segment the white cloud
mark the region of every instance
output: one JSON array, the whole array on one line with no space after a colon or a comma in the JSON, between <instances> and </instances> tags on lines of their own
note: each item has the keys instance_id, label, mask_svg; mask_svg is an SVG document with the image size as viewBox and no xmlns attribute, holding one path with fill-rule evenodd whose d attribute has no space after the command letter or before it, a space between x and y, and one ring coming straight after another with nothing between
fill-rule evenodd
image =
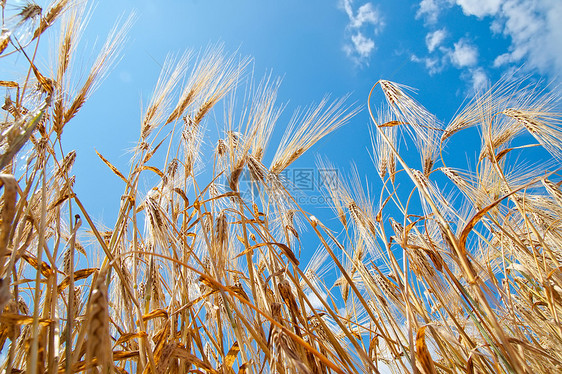
<instances>
[{"instance_id":1,"label":"white cloud","mask_svg":"<svg viewBox=\"0 0 562 374\"><path fill-rule=\"evenodd\" d=\"M435 58L425 58L424 61L426 67L431 75L435 74L442 71L444 67L443 63L439 59Z\"/></svg>"},{"instance_id":2,"label":"white cloud","mask_svg":"<svg viewBox=\"0 0 562 374\"><path fill-rule=\"evenodd\" d=\"M430 53L434 51L438 46L440 46L447 35L447 32L445 28L444 28L428 33L426 36L425 40L427 48Z\"/></svg>"},{"instance_id":3,"label":"white cloud","mask_svg":"<svg viewBox=\"0 0 562 374\"><path fill-rule=\"evenodd\" d=\"M511 63L518 64L524 62L528 67L535 68L542 73L551 73L558 76L562 76L562 3L558 0L545 0L537 2L529 0L525 0L521 2L509 1L504 4L499 16L503 26L502 30L503 34L511 39L511 44L508 52L496 57L495 66L500 66Z\"/></svg>"},{"instance_id":4,"label":"white cloud","mask_svg":"<svg viewBox=\"0 0 562 374\"><path fill-rule=\"evenodd\" d=\"M461 79L465 82L466 86L465 93L467 95L472 96L478 93L482 93L486 91L490 88L490 79L484 68L480 67L474 67L472 68L467 68L462 71L460 75Z\"/></svg>"},{"instance_id":5,"label":"white cloud","mask_svg":"<svg viewBox=\"0 0 562 374\"><path fill-rule=\"evenodd\" d=\"M452 0L422 0L419 5L418 11L416 13L416 19L423 18L426 23L433 24L437 22L439 16L441 11L446 8L450 6Z\"/></svg>"},{"instance_id":6,"label":"white cloud","mask_svg":"<svg viewBox=\"0 0 562 374\"><path fill-rule=\"evenodd\" d=\"M364 36L361 32L359 32L351 36L351 39L354 47L354 51L362 58L367 58L375 48L375 44L373 40Z\"/></svg>"},{"instance_id":7,"label":"white cloud","mask_svg":"<svg viewBox=\"0 0 562 374\"><path fill-rule=\"evenodd\" d=\"M456 0L457 4L461 7L464 14L480 17L488 16L492 17L490 27L493 33L501 33L511 41L508 51L497 56L494 62L495 67L525 64L526 68L536 69L541 73L562 77L562 1L558 0Z\"/></svg>"},{"instance_id":8,"label":"white cloud","mask_svg":"<svg viewBox=\"0 0 562 374\"><path fill-rule=\"evenodd\" d=\"M423 63L425 67L428 71L430 75L433 75L440 72L444 69L445 65L444 61L441 59L434 57L425 57L421 58L414 55L411 56L411 61L418 63Z\"/></svg>"},{"instance_id":9,"label":"white cloud","mask_svg":"<svg viewBox=\"0 0 562 374\"><path fill-rule=\"evenodd\" d=\"M511 62L511 58L510 53L503 53L495 58L494 62L494 66L497 67L508 64Z\"/></svg>"},{"instance_id":10,"label":"white cloud","mask_svg":"<svg viewBox=\"0 0 562 374\"><path fill-rule=\"evenodd\" d=\"M340 0L340 5L344 10L350 19L354 18L353 17L353 13L352 4L353 0L342 0L341 2Z\"/></svg>"},{"instance_id":11,"label":"white cloud","mask_svg":"<svg viewBox=\"0 0 562 374\"><path fill-rule=\"evenodd\" d=\"M449 51L449 56L452 62L456 67L461 68L475 66L478 60L478 51L476 47L464 39L460 39L458 43L454 43L454 50Z\"/></svg>"},{"instance_id":12,"label":"white cloud","mask_svg":"<svg viewBox=\"0 0 562 374\"><path fill-rule=\"evenodd\" d=\"M359 64L366 62L375 49L376 45L373 36L379 33L384 26L383 18L378 9L374 7L372 3L368 2L362 5L354 12L353 0L340 0L340 6L345 12L350 20L346 28L346 37L347 41L343 48L347 55Z\"/></svg>"},{"instance_id":13,"label":"white cloud","mask_svg":"<svg viewBox=\"0 0 562 374\"><path fill-rule=\"evenodd\" d=\"M464 14L468 15L472 15L476 16L480 18L489 15L494 15L499 11L502 0L456 0L457 5L461 6Z\"/></svg>"},{"instance_id":14,"label":"white cloud","mask_svg":"<svg viewBox=\"0 0 562 374\"><path fill-rule=\"evenodd\" d=\"M477 68L471 70L471 76L472 90L474 93L486 91L489 87L490 81L487 74L483 68Z\"/></svg>"},{"instance_id":15,"label":"white cloud","mask_svg":"<svg viewBox=\"0 0 562 374\"><path fill-rule=\"evenodd\" d=\"M423 57L412 57L412 61L423 63L430 74L438 73L451 64L461 70L461 77L471 84L474 91L482 89L488 80L487 71L479 65L479 55L477 47L465 38L461 39L451 47L445 45L446 35L441 34L437 22L442 13L452 6L458 6L465 15L477 17L489 22L491 32L498 36L503 35L509 44L508 48L497 51L492 64L504 72L522 67L562 81L562 0L419 0L416 18L422 18L426 24L431 24L432 31L426 35L425 42L430 55ZM480 65L485 67L488 63L484 61Z\"/></svg>"},{"instance_id":16,"label":"white cloud","mask_svg":"<svg viewBox=\"0 0 562 374\"><path fill-rule=\"evenodd\" d=\"M382 25L381 22L382 19L378 10L374 7L372 3L368 2L360 6L355 15L353 9L353 0L340 0L340 5L346 13L350 21L347 27L355 28L359 28L366 24L370 24L375 26Z\"/></svg>"},{"instance_id":17,"label":"white cloud","mask_svg":"<svg viewBox=\"0 0 562 374\"><path fill-rule=\"evenodd\" d=\"M377 26L378 22L379 22L380 16L378 12L371 3L367 3L359 7L356 16L351 18L351 27L359 28L365 24L371 24Z\"/></svg>"}]
</instances>

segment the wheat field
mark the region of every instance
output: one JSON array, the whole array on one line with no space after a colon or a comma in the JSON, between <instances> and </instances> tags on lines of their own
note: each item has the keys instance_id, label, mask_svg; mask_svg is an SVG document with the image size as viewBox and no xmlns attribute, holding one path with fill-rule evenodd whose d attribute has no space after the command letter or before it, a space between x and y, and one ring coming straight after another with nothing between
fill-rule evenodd
<instances>
[{"instance_id":1,"label":"wheat field","mask_svg":"<svg viewBox=\"0 0 562 374\"><path fill-rule=\"evenodd\" d=\"M140 137L131 152L129 170L120 170L101 154L97 154L124 187L115 222L109 228L93 220L76 189L72 166L81 152L62 145L63 131L80 117L80 111L118 59L132 21L126 18L111 32L88 72L73 72L76 47L88 13L85 1L55 0L46 10L30 2L20 8L2 30L0 38L0 65L17 55L25 70L21 79L0 79L4 96L0 126L0 345L3 373L554 373L562 371L562 196L561 185L562 133L558 90L507 77L471 100L445 125L413 98L410 88L384 79L375 83L366 104L371 120L374 172L366 178L356 170L338 174L337 187L323 189L333 219L318 218L300 205L283 173L318 141L349 122L361 109L347 98L325 98L294 114L280 140L272 136L282 110L276 99L281 80L268 76L260 80L249 76L250 59L226 52L221 45L167 59L136 129ZM451 143L471 130L481 141L466 148L477 151L468 168L450 167ZM202 146L209 136L205 123L211 115L223 118L210 154ZM56 56L49 67L36 64L39 43L49 43ZM524 161L540 150L545 156L535 164ZM321 158L316 168L334 168L328 159ZM309 261L302 263L303 251L314 252ZM146 180L154 182L148 192L140 186ZM2 15L9 4L1 0ZM383 186L373 191L368 183Z\"/></svg>"}]
</instances>

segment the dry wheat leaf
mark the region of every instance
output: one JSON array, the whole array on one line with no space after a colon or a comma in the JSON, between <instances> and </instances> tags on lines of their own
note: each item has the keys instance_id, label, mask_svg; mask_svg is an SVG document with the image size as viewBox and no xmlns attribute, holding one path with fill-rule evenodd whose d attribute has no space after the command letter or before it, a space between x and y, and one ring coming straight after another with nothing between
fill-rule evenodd
<instances>
[{"instance_id":1,"label":"dry wheat leaf","mask_svg":"<svg viewBox=\"0 0 562 374\"><path fill-rule=\"evenodd\" d=\"M55 201L49 206L49 210L53 209L58 206L60 205L68 199L74 196L74 194L70 195L71 194L63 194L59 199Z\"/></svg>"},{"instance_id":2,"label":"dry wheat leaf","mask_svg":"<svg viewBox=\"0 0 562 374\"><path fill-rule=\"evenodd\" d=\"M47 78L43 75L38 70L33 63L31 63L31 67L33 72L42 88L46 93L52 94L54 87L53 81L49 78Z\"/></svg>"},{"instance_id":3,"label":"dry wheat leaf","mask_svg":"<svg viewBox=\"0 0 562 374\"><path fill-rule=\"evenodd\" d=\"M164 173L163 173L157 168L152 166L144 165L141 169L141 171L148 170L149 170L155 173L162 178L164 178Z\"/></svg>"},{"instance_id":4,"label":"dry wheat leaf","mask_svg":"<svg viewBox=\"0 0 562 374\"><path fill-rule=\"evenodd\" d=\"M12 88L16 88L19 87L18 83L17 83L13 81L8 81L0 80L0 86Z\"/></svg>"},{"instance_id":5,"label":"dry wheat leaf","mask_svg":"<svg viewBox=\"0 0 562 374\"><path fill-rule=\"evenodd\" d=\"M77 281L88 277L96 271L99 269L97 268L90 268L86 269L81 269L77 271L74 272L74 280ZM63 289L65 289L70 283L70 276L68 276L59 284L58 289L59 294Z\"/></svg>"},{"instance_id":6,"label":"dry wheat leaf","mask_svg":"<svg viewBox=\"0 0 562 374\"><path fill-rule=\"evenodd\" d=\"M416 335L416 352L415 352L417 360L419 361L425 374L436 374L435 367L427 346L425 339L425 331L428 326L422 326L418 331Z\"/></svg>"},{"instance_id":7,"label":"dry wheat leaf","mask_svg":"<svg viewBox=\"0 0 562 374\"><path fill-rule=\"evenodd\" d=\"M199 277L199 281L205 285L206 286L214 290L218 289L217 288L212 278L207 275L203 274Z\"/></svg>"},{"instance_id":8,"label":"dry wheat leaf","mask_svg":"<svg viewBox=\"0 0 562 374\"><path fill-rule=\"evenodd\" d=\"M12 313L2 313L0 316L0 322L8 324L21 325L27 325L32 324L34 319L33 316L29 316ZM43 326L48 326L52 324L54 320L41 318L39 320L39 324Z\"/></svg>"},{"instance_id":9,"label":"dry wheat leaf","mask_svg":"<svg viewBox=\"0 0 562 374\"><path fill-rule=\"evenodd\" d=\"M400 121L392 120L394 121L389 121L384 123L380 125L379 124L379 128L390 127L392 127L400 125L407 124L405 123Z\"/></svg>"},{"instance_id":10,"label":"dry wheat leaf","mask_svg":"<svg viewBox=\"0 0 562 374\"><path fill-rule=\"evenodd\" d=\"M237 357L238 353L241 350L237 341L235 341L230 349L227 354L224 360L224 365L228 367L232 367Z\"/></svg>"},{"instance_id":11,"label":"dry wheat leaf","mask_svg":"<svg viewBox=\"0 0 562 374\"><path fill-rule=\"evenodd\" d=\"M243 364L239 367L239 369L238 374L246 374L249 369L250 365L251 367L251 362L247 362Z\"/></svg>"},{"instance_id":12,"label":"dry wheat leaf","mask_svg":"<svg viewBox=\"0 0 562 374\"><path fill-rule=\"evenodd\" d=\"M95 152L106 165L118 176L127 184L128 182L127 180L121 172L106 159L96 150Z\"/></svg>"},{"instance_id":13,"label":"dry wheat leaf","mask_svg":"<svg viewBox=\"0 0 562 374\"><path fill-rule=\"evenodd\" d=\"M113 360L116 361L127 359L131 358L136 357L140 354L139 353L136 349L135 351L114 351L113 354Z\"/></svg>"},{"instance_id":14,"label":"dry wheat leaf","mask_svg":"<svg viewBox=\"0 0 562 374\"><path fill-rule=\"evenodd\" d=\"M22 256L21 257L33 267L37 270L39 270L39 266L36 258L30 255L26 254L22 254ZM41 266L41 274L46 277L48 277L53 274L53 270L52 269L49 265L42 261Z\"/></svg>"},{"instance_id":15,"label":"dry wheat leaf","mask_svg":"<svg viewBox=\"0 0 562 374\"><path fill-rule=\"evenodd\" d=\"M157 310L153 310L153 311L143 315L142 317L143 321L147 321L152 319L161 317L162 318L168 318L168 314L166 310L162 309L155 309Z\"/></svg>"},{"instance_id":16,"label":"dry wheat leaf","mask_svg":"<svg viewBox=\"0 0 562 374\"><path fill-rule=\"evenodd\" d=\"M120 336L118 340L115 342L114 347L127 342L135 338L141 338L149 336L146 332L142 331L135 333L126 333Z\"/></svg>"},{"instance_id":17,"label":"dry wheat leaf","mask_svg":"<svg viewBox=\"0 0 562 374\"><path fill-rule=\"evenodd\" d=\"M242 236L238 235L236 235L237 238L240 242L241 243L245 245L245 241L246 242ZM251 248L254 248L258 246L259 245L255 245ZM249 248L248 250L250 250Z\"/></svg>"}]
</instances>

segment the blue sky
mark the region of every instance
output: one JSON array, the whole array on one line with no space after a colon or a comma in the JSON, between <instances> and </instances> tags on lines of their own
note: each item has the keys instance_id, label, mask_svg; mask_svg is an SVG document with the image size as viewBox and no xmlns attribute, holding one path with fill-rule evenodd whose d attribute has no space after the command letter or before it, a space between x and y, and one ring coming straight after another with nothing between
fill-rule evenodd
<instances>
[{"instance_id":1,"label":"blue sky","mask_svg":"<svg viewBox=\"0 0 562 374\"><path fill-rule=\"evenodd\" d=\"M85 45L84 66L95 57L96 43L100 45L111 27L120 16L135 12L136 20L123 51L123 58L65 131L64 137L69 149L79 149L76 164L77 190L97 219L111 226L124 185L95 155L94 148L126 173L131 149L138 138L142 103L147 102L154 87L162 64L168 54L180 54L186 50L200 50L214 43L224 43L224 50L254 57L253 70L257 79L270 72L283 78L278 101L287 105L274 137L279 138L294 109L319 101L328 93L337 98L351 92L351 101L364 106L370 88L379 79L392 80L418 89L417 99L446 124L465 99L512 70L520 68L537 79L559 81L562 70L562 2L558 0L490 0L354 1L350 0L268 1L249 0L231 1L208 0L164 1L140 0L98 1L83 39ZM352 160L357 164L361 174L375 174L369 153L370 146L368 113L364 110L347 125L323 140L299 161L298 166L314 166L316 152L327 156L338 166L348 170ZM217 123L207 123L208 132L216 131ZM270 152L274 151L276 143L274 138Z\"/></svg>"}]
</instances>

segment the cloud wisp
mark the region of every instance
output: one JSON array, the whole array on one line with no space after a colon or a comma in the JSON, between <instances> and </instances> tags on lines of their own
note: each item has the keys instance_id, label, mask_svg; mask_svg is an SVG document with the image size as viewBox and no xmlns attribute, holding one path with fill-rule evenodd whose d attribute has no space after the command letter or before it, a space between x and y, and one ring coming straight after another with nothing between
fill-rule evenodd
<instances>
[{"instance_id":1,"label":"cloud wisp","mask_svg":"<svg viewBox=\"0 0 562 374\"><path fill-rule=\"evenodd\" d=\"M411 56L411 61L423 64L431 76L441 72L448 66L453 66L461 71L461 77L471 85L470 90L474 92L481 90L485 87L488 82L488 77L484 69L478 66L479 54L477 46L472 43L468 38L461 38L450 47L445 46L444 42L448 35L447 29L443 28L427 34L425 39L427 48L429 55L425 57L419 57L415 55Z\"/></svg>"},{"instance_id":2,"label":"cloud wisp","mask_svg":"<svg viewBox=\"0 0 562 374\"><path fill-rule=\"evenodd\" d=\"M465 16L473 16L481 20L490 20L490 31L496 35L503 35L510 44L506 51L500 51L493 62L493 67L507 69L524 65L526 69L531 70L560 79L562 78L562 17L562 1L558 0L420 0L415 18L422 18L426 24L435 27L442 13L453 6L459 6ZM438 30L428 34L426 38L426 44L430 53L436 50L441 41ZM463 60L454 57L451 62L461 65ZM463 48L458 50L455 44L455 53L469 52Z\"/></svg>"},{"instance_id":3,"label":"cloud wisp","mask_svg":"<svg viewBox=\"0 0 562 374\"><path fill-rule=\"evenodd\" d=\"M426 23L430 25L435 24L438 20L441 11L451 6L452 0L422 0L419 5L418 10L416 14L416 19L423 19Z\"/></svg>"},{"instance_id":4,"label":"cloud wisp","mask_svg":"<svg viewBox=\"0 0 562 374\"><path fill-rule=\"evenodd\" d=\"M441 28L443 29L436 30L427 34L425 39L427 48L430 53L435 51L435 49L439 47L447 36L447 32L446 28Z\"/></svg>"},{"instance_id":5,"label":"cloud wisp","mask_svg":"<svg viewBox=\"0 0 562 374\"><path fill-rule=\"evenodd\" d=\"M478 48L465 39L461 39L456 43L454 43L454 49L448 51L448 55L453 65L459 68L474 67L478 62Z\"/></svg>"},{"instance_id":6,"label":"cloud wisp","mask_svg":"<svg viewBox=\"0 0 562 374\"><path fill-rule=\"evenodd\" d=\"M489 83L489 74L493 69L502 74L522 67L524 71L535 72L562 82L562 6L562 1L558 0L419 0L415 19L422 19L429 30L425 38L427 56L412 55L412 60L424 65L430 75L436 74L451 66L459 70L460 77L468 83L474 92L484 89ZM499 50L492 56L479 56L478 49L470 40L476 38L464 29L464 36L451 44L446 43L454 34L454 29L450 31L444 28L445 14L454 7L462 11L463 16L476 18L480 22L488 22L490 33L489 38L503 36L509 47ZM478 39L482 40L482 35L478 35Z\"/></svg>"},{"instance_id":7,"label":"cloud wisp","mask_svg":"<svg viewBox=\"0 0 562 374\"><path fill-rule=\"evenodd\" d=\"M374 38L381 31L384 26L384 21L378 9L372 3L368 2L354 9L353 0L340 0L340 8L347 14L349 21L345 30L345 37L346 41L343 48L346 54L356 63L360 65L367 64L370 57L376 49L376 44Z\"/></svg>"},{"instance_id":8,"label":"cloud wisp","mask_svg":"<svg viewBox=\"0 0 562 374\"><path fill-rule=\"evenodd\" d=\"M493 31L499 31L505 36L511 39L511 44L508 51L498 56L494 62L495 67L500 67L525 63L530 68L537 69L540 73L553 75L562 78L562 2L558 0L550 0L534 1L530 0L516 1L505 1L497 12L493 14L494 18L491 26Z\"/></svg>"}]
</instances>

